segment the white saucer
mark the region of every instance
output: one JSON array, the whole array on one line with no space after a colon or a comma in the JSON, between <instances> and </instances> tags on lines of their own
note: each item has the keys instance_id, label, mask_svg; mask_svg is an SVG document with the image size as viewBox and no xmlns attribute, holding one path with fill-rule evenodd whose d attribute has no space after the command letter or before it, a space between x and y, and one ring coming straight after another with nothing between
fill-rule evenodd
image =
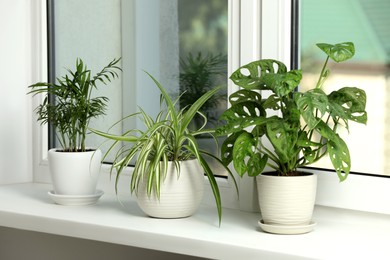
<instances>
[{"instance_id":1,"label":"white saucer","mask_svg":"<svg viewBox=\"0 0 390 260\"><path fill-rule=\"evenodd\" d=\"M98 200L104 193L102 190L96 190L96 193L92 195L65 195L55 194L54 191L49 191L48 194L54 202L61 205L72 206L79 206L95 204Z\"/></svg>"},{"instance_id":2,"label":"white saucer","mask_svg":"<svg viewBox=\"0 0 390 260\"><path fill-rule=\"evenodd\" d=\"M290 226L282 225L264 224L263 220L259 220L258 223L262 230L269 233L278 234L300 234L307 233L312 231L316 225L316 222L311 222L307 225L295 225Z\"/></svg>"}]
</instances>

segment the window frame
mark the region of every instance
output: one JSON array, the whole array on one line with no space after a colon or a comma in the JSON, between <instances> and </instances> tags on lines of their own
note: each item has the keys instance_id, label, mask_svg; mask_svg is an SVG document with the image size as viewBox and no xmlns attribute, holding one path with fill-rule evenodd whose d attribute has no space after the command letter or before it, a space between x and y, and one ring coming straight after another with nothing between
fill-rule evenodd
<instances>
[{"instance_id":1,"label":"window frame","mask_svg":"<svg viewBox=\"0 0 390 260\"><path fill-rule=\"evenodd\" d=\"M228 50L229 59L228 66L228 75L240 66L257 59L264 58L272 58L280 60L287 64L291 64L291 44L292 40L291 29L291 10L299 0L228 0L229 29ZM335 172L324 171L317 169L309 169L318 175L318 187L316 204L320 205L380 213L390 214L390 178L355 174L350 174L346 181L340 184ZM237 178L240 192L240 200L238 198L231 180L218 177L218 182L221 192L223 207L252 211L258 211L257 195L255 178L245 177ZM48 133L47 126L43 126L37 123L35 113L31 113L33 120L33 182L51 183L47 159ZM32 10L39 21L34 26L35 34L41 44L41 48L37 52L35 61L38 80L47 81L48 64L47 59L47 18L46 7L48 3L44 0L31 2ZM113 185L109 180L109 166L103 165L101 181L104 179L104 187L113 191ZM205 203L214 204L211 189L206 188ZM32 111L44 99L41 95L33 96ZM229 81L228 88L229 94L238 89ZM127 187L126 182L119 185ZM209 185L206 179L204 185ZM131 174L130 168L127 174Z\"/></svg>"}]
</instances>

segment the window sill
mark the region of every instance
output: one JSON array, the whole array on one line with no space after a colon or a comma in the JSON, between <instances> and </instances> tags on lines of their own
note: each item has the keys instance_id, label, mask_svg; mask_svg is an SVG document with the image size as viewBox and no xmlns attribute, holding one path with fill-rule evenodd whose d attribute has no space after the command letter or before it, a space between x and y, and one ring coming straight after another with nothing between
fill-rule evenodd
<instances>
[{"instance_id":1,"label":"window sill","mask_svg":"<svg viewBox=\"0 0 390 260\"><path fill-rule=\"evenodd\" d=\"M215 259L259 259L263 257L267 259L303 259L307 258L324 259L390 259L390 253L387 245L390 238L390 217L386 215L362 212L319 206L315 208L314 219L317 223L315 230L309 234L284 236L263 233L257 225L259 214L224 208L222 226L218 227L217 215L215 207L203 205L195 215L189 218L168 220L148 218L142 212L137 205L135 200L127 196L119 198L123 206L118 201L117 197L112 194L104 194L96 205L80 207L60 206L53 203L46 193L52 186L45 184L28 183L26 184L6 185L0 187L0 226L80 238L182 254Z\"/></svg>"}]
</instances>

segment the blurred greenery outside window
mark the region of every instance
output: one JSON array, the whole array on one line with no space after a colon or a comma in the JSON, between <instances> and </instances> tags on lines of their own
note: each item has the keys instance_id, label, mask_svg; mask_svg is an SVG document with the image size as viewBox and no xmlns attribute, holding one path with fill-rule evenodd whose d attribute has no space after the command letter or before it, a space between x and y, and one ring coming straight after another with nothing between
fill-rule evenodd
<instances>
[{"instance_id":1,"label":"blurred greenery outside window","mask_svg":"<svg viewBox=\"0 0 390 260\"><path fill-rule=\"evenodd\" d=\"M385 175L390 175L390 161L385 159L390 157L390 130L389 126L390 120L389 78L390 72L390 16L390 0L333 0L323 1L301 0L300 26L301 34L300 44L301 48L301 67L304 73L301 88L315 84L318 74L321 69L323 59L322 54L314 45L319 42L336 43L350 41L355 43L355 56L348 62L341 64L332 64L332 73L325 84L327 94L334 88L338 88L346 86L354 86L364 89L367 94L367 102L368 122L367 126L351 125L350 134L346 131L341 134L348 144L352 160L352 171L362 173ZM331 168L326 158L314 166L321 168Z\"/></svg>"},{"instance_id":2,"label":"blurred greenery outside window","mask_svg":"<svg viewBox=\"0 0 390 260\"><path fill-rule=\"evenodd\" d=\"M159 92L144 72L147 71L157 78L173 97L180 97L179 105L181 108L192 104L195 100L212 88L221 85L225 86L222 91L209 100L200 110L208 117L208 127L213 127L220 115L227 105L227 86L228 0L145 0L113 1L99 0L51 0L54 19L50 22L54 29L51 42L54 53L52 71L56 78L66 73L66 68L73 68L76 58L81 57L93 72L114 58L122 57L122 70L121 77L108 87L99 89L98 95L103 95L109 98L106 116L91 120L91 128L106 130L119 134L130 129L145 127L142 122L135 120L124 120L113 128L109 128L116 122L141 108L153 117L159 113ZM218 156L219 150L215 148L214 141L208 136L199 136L199 142L201 147ZM103 138L90 134L87 138L88 145L99 147L105 152L109 146ZM202 122L200 115L192 123L192 127L198 127ZM225 176L225 171L220 168L214 168L215 174ZM54 147L58 145L53 134L50 146ZM110 163L111 157L106 157L106 162ZM220 137L217 142L223 143ZM91 8L89 12L84 11Z\"/></svg>"},{"instance_id":3,"label":"blurred greenery outside window","mask_svg":"<svg viewBox=\"0 0 390 260\"><path fill-rule=\"evenodd\" d=\"M179 49L180 67L179 83L180 87L180 107L184 107L190 105L202 95L216 86L221 85L225 86L221 92L214 96L203 106L201 110L208 118L208 127L213 127L217 121L221 113L226 109L227 103L227 67L228 7L227 0L178 0ZM219 151L215 149L213 143L214 141L206 136L201 136L198 140L201 146L217 155ZM192 127L200 127L203 122L201 116L196 116ZM213 172L217 175L226 176L224 170L216 166ZM219 138L218 143L222 144L223 139Z\"/></svg>"}]
</instances>

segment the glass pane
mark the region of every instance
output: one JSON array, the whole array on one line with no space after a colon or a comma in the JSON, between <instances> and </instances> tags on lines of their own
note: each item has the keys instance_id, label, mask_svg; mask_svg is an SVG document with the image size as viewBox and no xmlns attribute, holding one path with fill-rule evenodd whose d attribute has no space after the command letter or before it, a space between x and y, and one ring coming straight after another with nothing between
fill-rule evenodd
<instances>
[{"instance_id":1,"label":"glass pane","mask_svg":"<svg viewBox=\"0 0 390 260\"><path fill-rule=\"evenodd\" d=\"M332 71L325 84L327 94L334 89L349 86L354 86L364 89L367 94L368 125L351 124L349 134L346 130L340 134L346 141L350 149L352 164L352 171L365 173L380 174L390 174L390 162L386 159L390 156L389 141L389 113L390 109L389 92L390 30L390 19L388 15L390 11L390 0L335 0L321 1L301 0L301 67L304 73L301 88L312 87L316 82L326 56L314 45L319 42L336 43L350 41L355 43L356 55L349 61L339 64L332 63L330 67ZM327 157L315 166L323 168L332 168Z\"/></svg>"},{"instance_id":2,"label":"glass pane","mask_svg":"<svg viewBox=\"0 0 390 260\"><path fill-rule=\"evenodd\" d=\"M218 85L225 85L222 91L203 107L203 112L207 115L210 128L226 107L227 63L227 28L228 24L227 9L227 0L141 0L125 1L115 0L111 1L101 0L56 0L55 5L55 47L56 73L59 77L66 72L63 68L72 68L78 56L94 71L101 68L114 58L122 57L122 77L109 86L102 86L96 94L109 96L110 100L107 115L94 121L92 127L105 131L113 124L122 118L139 110L139 106L154 118L159 111L160 92L145 72L152 74L174 98L181 95L180 102L181 108L190 105L206 91ZM143 122L126 120L110 132L121 133L130 129L143 127ZM217 155L217 149L211 149L213 140L203 135L199 140L201 146ZM90 146L97 146L104 142L102 138L91 134L89 141ZM193 128L199 124L199 118L192 123ZM108 148L103 145L103 151Z\"/></svg>"}]
</instances>

